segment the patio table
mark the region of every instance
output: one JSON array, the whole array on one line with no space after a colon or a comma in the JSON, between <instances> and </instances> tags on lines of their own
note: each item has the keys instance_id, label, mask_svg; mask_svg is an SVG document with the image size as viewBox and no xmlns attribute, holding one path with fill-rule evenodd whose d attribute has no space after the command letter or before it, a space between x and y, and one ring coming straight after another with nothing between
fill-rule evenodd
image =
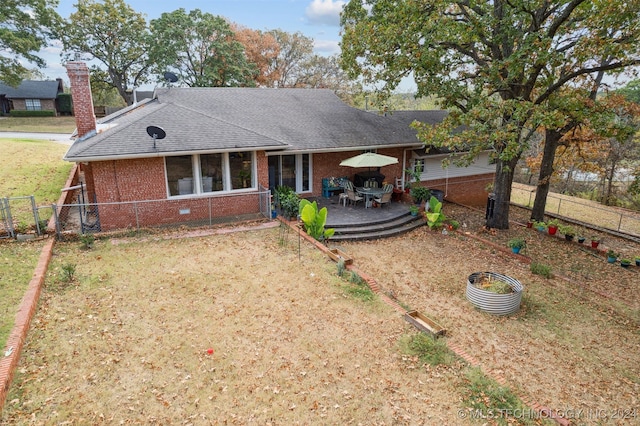
<instances>
[{"instance_id":1,"label":"patio table","mask_svg":"<svg viewBox=\"0 0 640 426\"><path fill-rule=\"evenodd\" d=\"M369 208L371 206L373 198L376 196L379 196L384 193L384 189L382 188L357 187L356 188L357 192L365 197L365 208Z\"/></svg>"}]
</instances>

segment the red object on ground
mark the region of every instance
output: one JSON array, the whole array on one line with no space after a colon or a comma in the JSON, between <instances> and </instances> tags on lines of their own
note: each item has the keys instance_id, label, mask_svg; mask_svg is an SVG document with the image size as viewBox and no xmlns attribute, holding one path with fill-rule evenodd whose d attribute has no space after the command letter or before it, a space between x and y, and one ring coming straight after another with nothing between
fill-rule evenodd
<instances>
[{"instance_id":1,"label":"red object on ground","mask_svg":"<svg viewBox=\"0 0 640 426\"><path fill-rule=\"evenodd\" d=\"M215 351L211 348L210 347L207 351L208 354L213 354L214 352Z\"/></svg>"}]
</instances>

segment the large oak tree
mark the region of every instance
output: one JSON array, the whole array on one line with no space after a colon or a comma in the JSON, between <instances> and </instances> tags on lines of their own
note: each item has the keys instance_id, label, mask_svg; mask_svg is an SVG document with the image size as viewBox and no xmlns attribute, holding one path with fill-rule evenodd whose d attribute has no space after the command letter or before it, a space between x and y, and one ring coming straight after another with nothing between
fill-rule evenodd
<instances>
[{"instance_id":1,"label":"large oak tree","mask_svg":"<svg viewBox=\"0 0 640 426\"><path fill-rule=\"evenodd\" d=\"M343 62L352 77L361 76L366 83L382 84L381 91L390 92L406 77L412 77L417 84L419 96L435 95L451 113L443 123L434 127L417 125L420 136L426 143L468 151L467 159L471 159L484 150L490 150L496 163L494 216L487 221L490 227L505 229L509 226L509 207L514 168L538 128L562 128L567 119L549 104L549 98L561 96L560 90L567 85L582 85L585 80L601 71L614 72L639 63L640 1L536 0L447 1L443 0L351 0L345 7L341 19L343 29L342 48ZM462 125L463 131L451 133Z\"/></svg>"},{"instance_id":2,"label":"large oak tree","mask_svg":"<svg viewBox=\"0 0 640 426\"><path fill-rule=\"evenodd\" d=\"M169 71L174 72L179 78L182 84L193 87L255 86L255 80L259 72L258 67L247 59L244 47L236 38L230 24L225 18L195 9L187 12L182 8L169 13L163 13L160 18L151 21L150 26L154 43L149 55L158 72Z\"/></svg>"},{"instance_id":3,"label":"large oak tree","mask_svg":"<svg viewBox=\"0 0 640 426\"><path fill-rule=\"evenodd\" d=\"M45 65L44 60L37 55L38 51L46 46L48 38L50 37L49 30L59 18L55 10L58 3L56 0L1 0L0 5L0 52L0 81L15 86L21 82L23 75L28 71L25 61L41 67Z\"/></svg>"},{"instance_id":4,"label":"large oak tree","mask_svg":"<svg viewBox=\"0 0 640 426\"><path fill-rule=\"evenodd\" d=\"M147 54L148 46L148 30L145 16L135 11L122 0L105 0L101 2L90 0L78 0L75 12L57 29L57 36L63 42L64 50L63 57L68 60L79 60L96 61L100 64L92 64L92 78L102 84L115 88L128 106L133 103L133 90L147 81L149 69Z\"/></svg>"}]
</instances>

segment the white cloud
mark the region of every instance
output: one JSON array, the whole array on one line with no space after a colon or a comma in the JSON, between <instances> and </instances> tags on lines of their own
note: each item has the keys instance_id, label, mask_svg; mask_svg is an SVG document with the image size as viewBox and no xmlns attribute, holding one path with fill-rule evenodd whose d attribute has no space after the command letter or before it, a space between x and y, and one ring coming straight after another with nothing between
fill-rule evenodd
<instances>
[{"instance_id":1,"label":"white cloud","mask_svg":"<svg viewBox=\"0 0 640 426\"><path fill-rule=\"evenodd\" d=\"M335 26L339 26L340 22L340 14L346 2L342 0L314 0L306 7L306 16L311 24L319 24Z\"/></svg>"},{"instance_id":2,"label":"white cloud","mask_svg":"<svg viewBox=\"0 0 640 426\"><path fill-rule=\"evenodd\" d=\"M339 42L334 40L314 40L314 51L321 55L325 54L330 55L340 53L340 49Z\"/></svg>"}]
</instances>

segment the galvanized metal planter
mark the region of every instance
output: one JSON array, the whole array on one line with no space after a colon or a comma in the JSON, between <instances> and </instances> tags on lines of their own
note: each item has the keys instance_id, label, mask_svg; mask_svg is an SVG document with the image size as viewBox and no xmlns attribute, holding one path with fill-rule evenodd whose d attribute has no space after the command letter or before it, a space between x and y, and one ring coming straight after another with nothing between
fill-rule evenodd
<instances>
[{"instance_id":1,"label":"galvanized metal planter","mask_svg":"<svg viewBox=\"0 0 640 426\"><path fill-rule=\"evenodd\" d=\"M470 275L467 280L466 297L471 303L479 309L492 314L499 315L507 315L515 313L519 310L524 287L518 280L501 274L490 272L477 272ZM476 287L475 281L487 276L492 279L504 282L513 289L513 293L503 294L499 294Z\"/></svg>"}]
</instances>

